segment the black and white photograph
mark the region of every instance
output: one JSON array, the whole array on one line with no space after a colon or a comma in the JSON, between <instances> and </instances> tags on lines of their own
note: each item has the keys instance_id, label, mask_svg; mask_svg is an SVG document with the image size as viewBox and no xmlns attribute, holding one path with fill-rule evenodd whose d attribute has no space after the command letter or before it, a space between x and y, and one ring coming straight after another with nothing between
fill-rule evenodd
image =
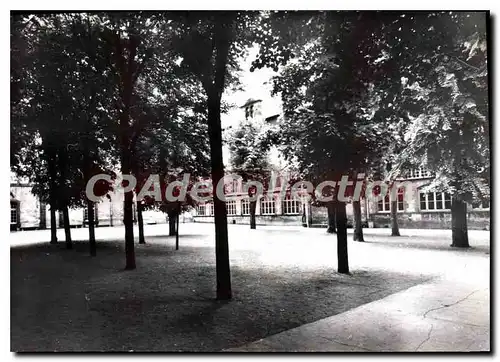
<instances>
[{"instance_id":1,"label":"black and white photograph","mask_svg":"<svg viewBox=\"0 0 500 362\"><path fill-rule=\"evenodd\" d=\"M17 356L26 352L215 352L223 354L317 352L369 354L404 352L492 352L492 195L491 137L492 113L492 17L488 10L156 10L34 11L10 9L10 171L10 227L6 251L11 263L5 272L10 282L10 351Z\"/></svg>"}]
</instances>

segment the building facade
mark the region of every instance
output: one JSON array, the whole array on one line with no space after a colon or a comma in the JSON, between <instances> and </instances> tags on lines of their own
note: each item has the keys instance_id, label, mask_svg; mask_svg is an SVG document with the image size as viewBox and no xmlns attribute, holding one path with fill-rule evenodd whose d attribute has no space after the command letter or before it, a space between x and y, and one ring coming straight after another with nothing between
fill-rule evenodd
<instances>
[{"instance_id":1,"label":"building facade","mask_svg":"<svg viewBox=\"0 0 500 362\"><path fill-rule=\"evenodd\" d=\"M413 191L410 198L406 196L402 187L397 194L397 214L399 227L405 228L447 229L451 228L451 194L444 192L429 192L424 190L425 186L429 185L434 177L431 173L421 166L420 168L408 171L407 176L398 180L410 183ZM490 202L478 203L468 204L468 227L471 229L490 230ZM369 203L370 220L374 227L389 228L391 223L390 214L390 207L391 199L389 195L375 203Z\"/></svg>"},{"instance_id":2,"label":"building facade","mask_svg":"<svg viewBox=\"0 0 500 362\"><path fill-rule=\"evenodd\" d=\"M36 196L32 192L32 186L27 182L18 178L14 175L11 175L10 192L10 227L11 231L22 230L41 229L50 228L50 206L44 203ZM95 204L95 223L97 227L104 226L112 226L123 225L123 195L116 193L112 193L110 198L103 198L101 202ZM88 223L88 212L87 208L69 208L69 217L71 227L85 227ZM143 212L143 219L145 224L151 224L166 223L167 219L165 214L157 210L147 210ZM64 226L62 212L56 212L56 225L61 228ZM136 204L134 201L133 208L134 222L137 222L137 215Z\"/></svg>"},{"instance_id":3,"label":"building facade","mask_svg":"<svg viewBox=\"0 0 500 362\"><path fill-rule=\"evenodd\" d=\"M397 213L398 223L401 228L426 228L447 229L451 228L451 195L444 192L427 192L423 189L432 181L433 177L428 171L421 167L417 169L408 171L405 176L398 179L399 182L406 182L410 184L412 189L411 195L406 195L403 188L397 191ZM326 207L317 207L303 199L293 198L289 196L280 195L280 186L278 180L278 187L270 194L261 196L257 201L256 214L256 223L262 225L301 225L309 227L326 227L328 219ZM240 108L241 112L240 119L251 122L263 129L279 124L282 116L278 109L274 100L270 98L265 102L259 99L248 99ZM389 228L391 224L390 210L391 196L387 195L384 199L375 202L363 199L361 203L362 225L377 228ZM249 200L247 195L234 188L226 195L232 199L226 203L228 222L234 224L250 224ZM474 204L468 206L468 228L473 229L490 230L490 207L489 202L485 204ZM213 204L209 202L197 206L194 217L194 222L213 222ZM270 153L270 161L274 169L286 170L287 164L276 148L271 148ZM348 226L353 227L353 213L352 204L347 204Z\"/></svg>"}]
</instances>

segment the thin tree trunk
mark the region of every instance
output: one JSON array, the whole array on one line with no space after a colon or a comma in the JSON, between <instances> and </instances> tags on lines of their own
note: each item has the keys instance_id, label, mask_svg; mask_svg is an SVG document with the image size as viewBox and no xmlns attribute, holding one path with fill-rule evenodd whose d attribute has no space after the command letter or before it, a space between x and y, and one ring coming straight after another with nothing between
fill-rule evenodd
<instances>
[{"instance_id":1,"label":"thin tree trunk","mask_svg":"<svg viewBox=\"0 0 500 362\"><path fill-rule=\"evenodd\" d=\"M168 213L167 212L168 217L169 231L169 236L175 236L176 233L175 228L175 222L176 220L175 213L176 212L172 211Z\"/></svg>"},{"instance_id":2,"label":"thin tree trunk","mask_svg":"<svg viewBox=\"0 0 500 362\"><path fill-rule=\"evenodd\" d=\"M95 204L91 200L87 199L87 209L89 233L89 251L91 256L96 256L95 224ZM83 142L84 173L84 177L86 182L87 183L91 176L91 165L89 148L90 128L90 120L88 117L87 122L87 127ZM92 98L93 100L95 93L93 93Z\"/></svg>"},{"instance_id":3,"label":"thin tree trunk","mask_svg":"<svg viewBox=\"0 0 500 362\"><path fill-rule=\"evenodd\" d=\"M214 195L214 211L216 264L216 279L217 299L222 300L226 300L231 299L232 295L231 284L229 256L227 216L227 212L225 202L219 199L216 195L215 190L219 182L224 176L224 170L222 150L222 136L220 116L220 98L213 94L208 94L208 117L210 145L212 176Z\"/></svg>"},{"instance_id":4,"label":"thin tree trunk","mask_svg":"<svg viewBox=\"0 0 500 362\"><path fill-rule=\"evenodd\" d=\"M255 201L250 201L249 205L250 209L250 229L256 229L256 208L257 202Z\"/></svg>"},{"instance_id":5,"label":"thin tree trunk","mask_svg":"<svg viewBox=\"0 0 500 362\"><path fill-rule=\"evenodd\" d=\"M364 242L364 236L363 234L362 223L361 206L360 201L353 201L353 205L354 223L354 229L353 240L355 241Z\"/></svg>"},{"instance_id":6,"label":"thin tree trunk","mask_svg":"<svg viewBox=\"0 0 500 362\"><path fill-rule=\"evenodd\" d=\"M138 39L131 37L126 44L122 41L119 34L115 33L114 41L116 62L120 78L120 91L121 104L116 108L119 113L119 132L121 171L122 175L130 175L132 170L133 162L133 148L131 142L130 134L131 120L130 113L134 88L134 69L137 65L135 58L137 53ZM126 263L125 270L132 270L136 268L135 252L134 247L133 214L133 191L124 192L124 220L125 232L125 249ZM128 54L127 58L125 55L125 47Z\"/></svg>"},{"instance_id":7,"label":"thin tree trunk","mask_svg":"<svg viewBox=\"0 0 500 362\"><path fill-rule=\"evenodd\" d=\"M129 191L124 194L124 215L125 237L125 249L126 263L125 270L132 270L136 268L134 241L133 218L133 191ZM122 142L122 155L121 159L122 161L121 170L123 175L130 175L131 168L130 165L130 152L128 149L128 145L125 149L125 144L128 144L125 138Z\"/></svg>"},{"instance_id":8,"label":"thin tree trunk","mask_svg":"<svg viewBox=\"0 0 500 362\"><path fill-rule=\"evenodd\" d=\"M90 255L92 256L96 256L96 249L95 228L95 214L94 203L88 199L87 203L88 217L89 237L89 241Z\"/></svg>"},{"instance_id":9,"label":"thin tree trunk","mask_svg":"<svg viewBox=\"0 0 500 362\"><path fill-rule=\"evenodd\" d=\"M70 222L69 217L69 211L67 206L66 204L63 208L63 217L65 236L66 248L68 249L72 249L73 247L71 236Z\"/></svg>"},{"instance_id":10,"label":"thin tree trunk","mask_svg":"<svg viewBox=\"0 0 500 362\"><path fill-rule=\"evenodd\" d=\"M125 270L132 270L136 268L133 222L133 191L124 192L124 220L123 218L125 229L125 249L126 263ZM129 147L128 129L129 119L130 118L128 113L129 107L125 107L120 118L121 138L121 171L123 175L131 175L132 166L132 156Z\"/></svg>"},{"instance_id":11,"label":"thin tree trunk","mask_svg":"<svg viewBox=\"0 0 500 362\"><path fill-rule=\"evenodd\" d=\"M51 231L51 239L50 243L55 245L58 241L57 237L57 233L56 210L58 209L57 200L56 179L57 181L56 157L56 153L52 145L49 142L48 153L48 169L49 177L50 209L50 213L51 221L50 219Z\"/></svg>"},{"instance_id":12,"label":"thin tree trunk","mask_svg":"<svg viewBox=\"0 0 500 362\"><path fill-rule=\"evenodd\" d=\"M391 201L391 207L390 211L391 215L391 226L392 230L391 232L391 236L400 236L399 228L398 224L397 215L397 201Z\"/></svg>"},{"instance_id":13,"label":"thin tree trunk","mask_svg":"<svg viewBox=\"0 0 500 362\"><path fill-rule=\"evenodd\" d=\"M454 196L452 199L451 209L452 225L452 242L451 246L454 247L469 248L467 221L467 204Z\"/></svg>"},{"instance_id":14,"label":"thin tree trunk","mask_svg":"<svg viewBox=\"0 0 500 362\"><path fill-rule=\"evenodd\" d=\"M217 300L227 300L232 298L230 267L229 258L227 212L225 202L217 197L216 188L219 182L224 176L223 154L222 147L221 110L221 99L226 82L225 78L227 70L228 55L233 36L233 23L236 14L226 13L217 17L212 38L215 58L214 67L200 79L207 95L208 117L208 132L210 145L211 173L213 188L215 235L216 269L216 280Z\"/></svg>"},{"instance_id":15,"label":"thin tree trunk","mask_svg":"<svg viewBox=\"0 0 500 362\"><path fill-rule=\"evenodd\" d=\"M176 222L176 250L179 250L179 222L181 209L181 205L179 202L178 213L177 211Z\"/></svg>"},{"instance_id":16,"label":"thin tree trunk","mask_svg":"<svg viewBox=\"0 0 500 362\"><path fill-rule=\"evenodd\" d=\"M346 207L344 202L336 202L335 208L337 232L337 250L338 268L338 272L344 274L349 274L348 254L347 235L347 224Z\"/></svg>"},{"instance_id":17,"label":"thin tree trunk","mask_svg":"<svg viewBox=\"0 0 500 362\"><path fill-rule=\"evenodd\" d=\"M66 183L67 182L66 178L68 163L67 165L68 152L66 147L64 147L59 149L59 155L60 181L60 189L59 191L61 195L62 203L63 227L64 227L66 247L68 249L72 249L73 245L72 245L70 225L68 205L68 191Z\"/></svg>"},{"instance_id":18,"label":"thin tree trunk","mask_svg":"<svg viewBox=\"0 0 500 362\"><path fill-rule=\"evenodd\" d=\"M55 204L51 201L50 208L50 217L51 235L51 239L50 243L53 244L57 244L58 240L57 239L57 230L56 215L56 211Z\"/></svg>"},{"instance_id":19,"label":"thin tree trunk","mask_svg":"<svg viewBox=\"0 0 500 362\"><path fill-rule=\"evenodd\" d=\"M137 207L137 215L139 234L139 244L145 244L144 229L142 209L142 205L140 201L137 201L136 205Z\"/></svg>"},{"instance_id":20,"label":"thin tree trunk","mask_svg":"<svg viewBox=\"0 0 500 362\"><path fill-rule=\"evenodd\" d=\"M336 228L335 211L335 202L333 201L329 201L326 206L327 208L328 220L328 224L327 233L335 233L337 232Z\"/></svg>"}]
</instances>

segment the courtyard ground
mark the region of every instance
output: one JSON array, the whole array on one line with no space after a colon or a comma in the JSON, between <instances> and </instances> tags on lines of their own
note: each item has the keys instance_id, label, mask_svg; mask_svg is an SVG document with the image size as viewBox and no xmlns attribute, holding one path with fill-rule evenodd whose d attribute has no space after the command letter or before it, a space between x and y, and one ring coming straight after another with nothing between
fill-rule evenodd
<instances>
[{"instance_id":1,"label":"courtyard ground","mask_svg":"<svg viewBox=\"0 0 500 362\"><path fill-rule=\"evenodd\" d=\"M425 289L427 285L454 285L458 291L461 284L477 286L488 299L489 271L489 232L470 231L471 249L463 250L449 248L451 232L444 230L401 230L402 237L388 237L388 229L365 229L366 243L349 241L351 275L336 274L336 237L325 233L325 229L307 229L300 227L261 227L254 231L243 225L229 225L231 267L234 299L226 302L215 301L215 265L213 224L180 224L180 250L174 251L174 237L163 236L168 233L168 225L146 225L147 245L136 245L137 270L124 272L123 227L97 229L98 257L89 257L87 242L75 242L75 250L65 250L63 242L54 246L46 244L51 235L47 230L11 233L11 351L220 351L248 345L258 340L333 318L344 318L346 314L397 297L409 289L424 287L424 292L411 294L402 300L435 299L438 288ZM86 240L88 229L73 229L73 240ZM62 230L58 230L60 240L64 240ZM375 328L372 332L374 339L379 331ZM489 309L482 314L489 316Z\"/></svg>"}]
</instances>

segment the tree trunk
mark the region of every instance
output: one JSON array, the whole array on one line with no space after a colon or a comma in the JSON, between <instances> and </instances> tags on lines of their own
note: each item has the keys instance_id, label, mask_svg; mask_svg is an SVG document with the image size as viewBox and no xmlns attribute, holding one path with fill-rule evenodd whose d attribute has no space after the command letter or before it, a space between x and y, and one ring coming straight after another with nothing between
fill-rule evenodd
<instances>
[{"instance_id":1,"label":"tree trunk","mask_svg":"<svg viewBox=\"0 0 500 362\"><path fill-rule=\"evenodd\" d=\"M120 91L121 104L116 107L119 114L119 138L121 171L122 175L130 175L132 171L133 161L133 149L130 135L131 125L131 117L130 113L132 105L134 86L135 82L134 73L134 69L137 65L135 57L137 53L138 38L129 39L126 45L122 42L120 35L116 32L114 39L115 54L117 67L120 79ZM136 268L135 252L134 247L133 212L133 191L129 191L124 194L124 218L123 220L125 228L125 249L126 263L125 270L132 270ZM125 52L129 54L125 57Z\"/></svg>"},{"instance_id":2,"label":"tree trunk","mask_svg":"<svg viewBox=\"0 0 500 362\"><path fill-rule=\"evenodd\" d=\"M337 236L337 250L338 268L338 272L344 274L349 274L348 256L347 233L347 224L346 207L344 202L336 202L335 212L336 216Z\"/></svg>"},{"instance_id":3,"label":"tree trunk","mask_svg":"<svg viewBox=\"0 0 500 362\"><path fill-rule=\"evenodd\" d=\"M328 219L328 224L327 233L336 233L336 229L335 212L335 202L331 201L326 204L327 209Z\"/></svg>"},{"instance_id":4,"label":"tree trunk","mask_svg":"<svg viewBox=\"0 0 500 362\"><path fill-rule=\"evenodd\" d=\"M87 199L87 209L89 233L89 251L91 256L96 256L95 224L95 204L91 200ZM91 176L91 165L89 148L90 128L91 130L90 119L89 117L88 120L86 132L83 142L84 176L85 180L87 184ZM94 99L95 92L93 93L92 99Z\"/></svg>"},{"instance_id":5,"label":"tree trunk","mask_svg":"<svg viewBox=\"0 0 500 362\"><path fill-rule=\"evenodd\" d=\"M355 241L364 242L364 238L363 234L362 223L361 206L360 201L353 201L352 207L353 205L354 223L354 229L353 240Z\"/></svg>"},{"instance_id":6,"label":"tree trunk","mask_svg":"<svg viewBox=\"0 0 500 362\"><path fill-rule=\"evenodd\" d=\"M175 227L176 217L176 213L173 211L167 213L168 217L169 231L169 236L175 236L176 234Z\"/></svg>"},{"instance_id":7,"label":"tree trunk","mask_svg":"<svg viewBox=\"0 0 500 362\"><path fill-rule=\"evenodd\" d=\"M257 201L250 201L249 205L250 211L250 229L256 229L256 209Z\"/></svg>"},{"instance_id":8,"label":"tree trunk","mask_svg":"<svg viewBox=\"0 0 500 362\"><path fill-rule=\"evenodd\" d=\"M139 244L145 244L144 229L142 209L142 205L140 201L137 201L137 205L136 203L137 209L137 215L139 234Z\"/></svg>"},{"instance_id":9,"label":"tree trunk","mask_svg":"<svg viewBox=\"0 0 500 362\"><path fill-rule=\"evenodd\" d=\"M125 270L132 270L136 268L134 241L133 218L133 191L124 192L124 220L123 218L125 229L125 249L126 263ZM121 171L123 175L130 175L131 167L130 159L131 157L128 145L126 137L122 142L121 167Z\"/></svg>"},{"instance_id":10,"label":"tree trunk","mask_svg":"<svg viewBox=\"0 0 500 362\"><path fill-rule=\"evenodd\" d=\"M61 201L60 206L62 206L63 220L63 224L64 228L66 245L67 249L72 249L73 245L72 245L70 225L68 206L68 188L67 184L68 164L68 157L67 140L63 144L64 146L59 147L58 152L59 169L60 173L59 193L60 195L59 200Z\"/></svg>"},{"instance_id":11,"label":"tree trunk","mask_svg":"<svg viewBox=\"0 0 500 362\"><path fill-rule=\"evenodd\" d=\"M96 256L96 250L95 229L95 221L94 204L92 201L88 200L87 201L88 218L89 236L89 241L90 255L92 256Z\"/></svg>"},{"instance_id":12,"label":"tree trunk","mask_svg":"<svg viewBox=\"0 0 500 362\"><path fill-rule=\"evenodd\" d=\"M56 210L58 209L57 204L57 189L56 182L57 178L56 159L56 154L54 149L49 142L48 153L48 163L49 183L50 213L51 221L50 219L51 231L51 239L50 243L55 244L58 242L57 235Z\"/></svg>"},{"instance_id":13,"label":"tree trunk","mask_svg":"<svg viewBox=\"0 0 500 362\"><path fill-rule=\"evenodd\" d=\"M179 220L180 218L181 206L179 202L178 213L177 211L176 222L176 250L179 250Z\"/></svg>"},{"instance_id":14,"label":"tree trunk","mask_svg":"<svg viewBox=\"0 0 500 362\"><path fill-rule=\"evenodd\" d=\"M399 228L398 224L397 215L397 201L391 201L391 207L390 211L391 215L391 226L392 230L391 232L391 236L400 236Z\"/></svg>"},{"instance_id":15,"label":"tree trunk","mask_svg":"<svg viewBox=\"0 0 500 362\"><path fill-rule=\"evenodd\" d=\"M57 239L57 230L56 215L56 211L55 204L51 201L50 208L50 215L51 235L51 239L50 243L53 244L57 244L58 240Z\"/></svg>"},{"instance_id":16,"label":"tree trunk","mask_svg":"<svg viewBox=\"0 0 500 362\"><path fill-rule=\"evenodd\" d=\"M221 179L224 177L224 170L222 148L222 136L220 114L220 95L208 94L208 120L209 130L212 177L213 189L215 234L216 268L216 279L217 299L222 300L226 300L231 299L232 295L231 284L229 256L228 236L227 213L225 202L219 199L216 195L216 187Z\"/></svg>"},{"instance_id":17,"label":"tree trunk","mask_svg":"<svg viewBox=\"0 0 500 362\"><path fill-rule=\"evenodd\" d=\"M451 246L454 247L469 248L467 221L467 204L454 196L452 198L451 210L452 224L452 242Z\"/></svg>"},{"instance_id":18,"label":"tree trunk","mask_svg":"<svg viewBox=\"0 0 500 362\"><path fill-rule=\"evenodd\" d=\"M67 249L71 249L74 247L73 246L71 238L71 231L70 226L69 213L67 205L66 204L63 208L63 217L64 227L65 237L66 247Z\"/></svg>"}]
</instances>

